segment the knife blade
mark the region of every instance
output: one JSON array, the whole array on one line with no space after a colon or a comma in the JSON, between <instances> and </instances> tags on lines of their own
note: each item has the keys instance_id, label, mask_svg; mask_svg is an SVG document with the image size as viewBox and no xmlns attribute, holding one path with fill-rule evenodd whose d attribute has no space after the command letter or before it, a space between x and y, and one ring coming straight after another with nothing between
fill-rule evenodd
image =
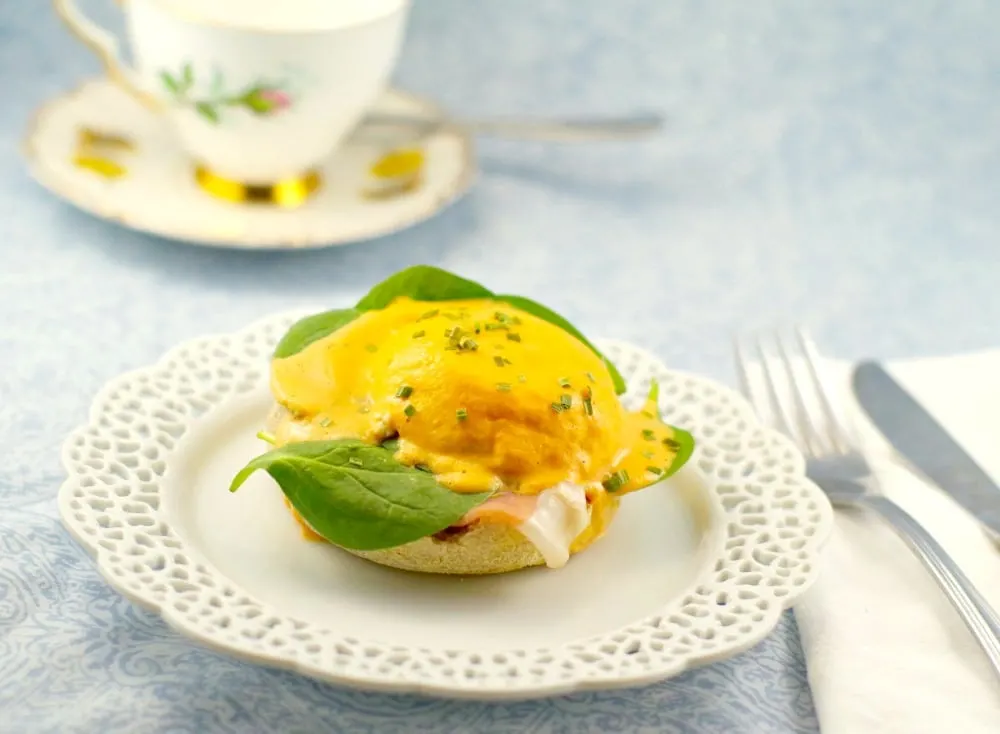
<instances>
[{"instance_id":1,"label":"knife blade","mask_svg":"<svg viewBox=\"0 0 1000 734\"><path fill-rule=\"evenodd\" d=\"M852 376L853 391L864 411L898 453L920 472L983 523L995 539L1000 539L1000 488L936 420L878 363L868 361L857 364Z\"/></svg>"}]
</instances>

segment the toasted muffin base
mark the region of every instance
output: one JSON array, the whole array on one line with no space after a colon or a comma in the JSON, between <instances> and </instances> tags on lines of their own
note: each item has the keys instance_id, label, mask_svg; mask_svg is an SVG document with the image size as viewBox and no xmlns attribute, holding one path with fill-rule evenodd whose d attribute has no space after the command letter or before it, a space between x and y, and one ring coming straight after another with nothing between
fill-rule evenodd
<instances>
[{"instance_id":1,"label":"toasted muffin base","mask_svg":"<svg viewBox=\"0 0 1000 734\"><path fill-rule=\"evenodd\" d=\"M509 526L493 523L472 526L462 533L443 539L429 536L404 545L382 550L364 551L345 549L349 553L381 565L408 571L427 573L459 575L483 575L509 572L533 566L544 565L544 559L534 546L517 530Z\"/></svg>"},{"instance_id":2,"label":"toasted muffin base","mask_svg":"<svg viewBox=\"0 0 1000 734\"><path fill-rule=\"evenodd\" d=\"M411 572L453 575L485 575L509 572L545 564L544 559L534 545L514 527L497 523L484 523L474 525L444 537L430 536L397 547L369 551L349 549L331 543L334 547L377 564ZM285 498L285 504L301 530L304 537L313 542L330 543L315 533ZM571 556L583 550L600 537L585 532L571 551ZM615 504L610 510L613 514L618 509Z\"/></svg>"}]
</instances>

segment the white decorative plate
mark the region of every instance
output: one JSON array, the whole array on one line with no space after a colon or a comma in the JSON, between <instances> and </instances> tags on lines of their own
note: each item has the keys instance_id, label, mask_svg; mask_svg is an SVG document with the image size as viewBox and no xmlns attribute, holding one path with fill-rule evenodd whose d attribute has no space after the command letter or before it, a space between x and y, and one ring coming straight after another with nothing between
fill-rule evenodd
<instances>
[{"instance_id":1,"label":"white decorative plate","mask_svg":"<svg viewBox=\"0 0 1000 734\"><path fill-rule=\"evenodd\" d=\"M364 131L347 141L322 168L323 185L302 207L286 210L271 205L235 204L209 196L195 183L193 165L179 149L166 121L105 79L95 79L44 104L32 120L23 146L30 172L44 187L91 214L160 236L212 246L259 249L324 247L369 239L398 231L433 216L466 192L473 180L476 169L471 138L456 128L443 128L418 143L424 157L419 185L401 188L394 196L383 195L388 182L372 175L371 168L385 153L412 146L405 131L383 127ZM373 113L436 116L441 110L425 99L390 89L376 105ZM370 196L372 190L383 192L382 196Z\"/></svg>"},{"instance_id":2,"label":"white decorative plate","mask_svg":"<svg viewBox=\"0 0 1000 734\"><path fill-rule=\"evenodd\" d=\"M599 343L631 385L625 403L636 404L653 376L660 380L665 419L691 430L699 442L692 461L673 479L626 498L606 537L558 571L540 568L491 577L459 578L410 574L374 565L327 545L303 541L272 480L260 471L235 495L227 491L232 475L264 447L254 437L271 403L267 382L268 359L274 344L298 313L266 319L236 334L203 338L178 347L156 365L121 376L105 387L95 400L88 424L76 430L65 443L62 458L69 475L59 494L60 513L71 533L96 556L98 569L115 588L136 602L156 610L177 630L219 650L251 661L290 668L317 678L358 687L474 698L520 698L650 682L747 650L770 632L781 614L814 580L821 545L832 525L832 513L823 494L804 477L803 459L789 441L757 423L748 405L731 390L704 379L667 370L652 355L617 341Z\"/></svg>"}]
</instances>

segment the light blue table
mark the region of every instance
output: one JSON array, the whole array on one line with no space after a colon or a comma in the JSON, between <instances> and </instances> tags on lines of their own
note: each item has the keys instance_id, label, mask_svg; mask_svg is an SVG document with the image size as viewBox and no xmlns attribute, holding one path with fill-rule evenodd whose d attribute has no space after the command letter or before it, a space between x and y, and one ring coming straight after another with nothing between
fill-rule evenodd
<instances>
[{"instance_id":1,"label":"light blue table","mask_svg":"<svg viewBox=\"0 0 1000 734\"><path fill-rule=\"evenodd\" d=\"M425 261L454 269L498 288L541 297L591 333L624 337L653 349L673 365L730 381L728 342L732 330L793 320L810 324L828 350L846 357L943 353L997 344L1000 302L1000 6L982 0L702 2L698 0L418 0L397 80L465 113L609 113L654 107L670 113L670 129L657 143L584 147L482 142L482 178L471 195L438 219L377 242L311 253L259 254L197 249L128 232L75 211L36 187L23 172L16 145L35 106L97 68L39 0L0 2L0 364L0 688L0 730L7 732L618 732L814 732L817 728L793 617L752 652L649 688L510 705L459 703L343 691L289 674L236 663L179 639L155 618L108 590L56 519L53 499L61 478L57 449L65 433L84 418L91 395L112 375L151 362L174 343L208 331L232 330L265 313L305 303L350 301L369 283L404 265Z\"/></svg>"}]
</instances>

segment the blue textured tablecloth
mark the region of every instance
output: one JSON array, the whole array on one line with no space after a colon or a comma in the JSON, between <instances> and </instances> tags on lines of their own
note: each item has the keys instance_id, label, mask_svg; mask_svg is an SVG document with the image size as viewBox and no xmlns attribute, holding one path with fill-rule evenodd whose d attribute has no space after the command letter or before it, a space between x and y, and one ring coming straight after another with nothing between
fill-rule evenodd
<instances>
[{"instance_id":1,"label":"blue textured tablecloth","mask_svg":"<svg viewBox=\"0 0 1000 734\"><path fill-rule=\"evenodd\" d=\"M136 234L77 212L40 189L25 175L16 146L33 108L98 68L40 0L0 0L0 446L0 732L692 732L816 732L817 726L792 615L768 640L746 654L652 687L516 704L491 705L350 692L289 674L237 663L177 637L157 619L110 591L56 519L54 497L61 478L57 449L65 433L84 419L91 396L109 377L154 360L173 344L204 332L232 330L265 313L306 303L352 301L369 283L406 264L430 262L550 303L590 333L625 338L655 350L673 365L730 381L728 342L732 330L788 321L808 323L828 350L843 356L903 356L996 346L1000 327L1000 5L983 0L834 1L644 0L417 0L397 81L466 114L616 113L655 107L670 114L669 130L658 141L639 145L546 146L483 141L480 150L483 176L470 196L435 220L376 242L310 253L268 254L199 249ZM93 1L103 18L115 12Z\"/></svg>"}]
</instances>

